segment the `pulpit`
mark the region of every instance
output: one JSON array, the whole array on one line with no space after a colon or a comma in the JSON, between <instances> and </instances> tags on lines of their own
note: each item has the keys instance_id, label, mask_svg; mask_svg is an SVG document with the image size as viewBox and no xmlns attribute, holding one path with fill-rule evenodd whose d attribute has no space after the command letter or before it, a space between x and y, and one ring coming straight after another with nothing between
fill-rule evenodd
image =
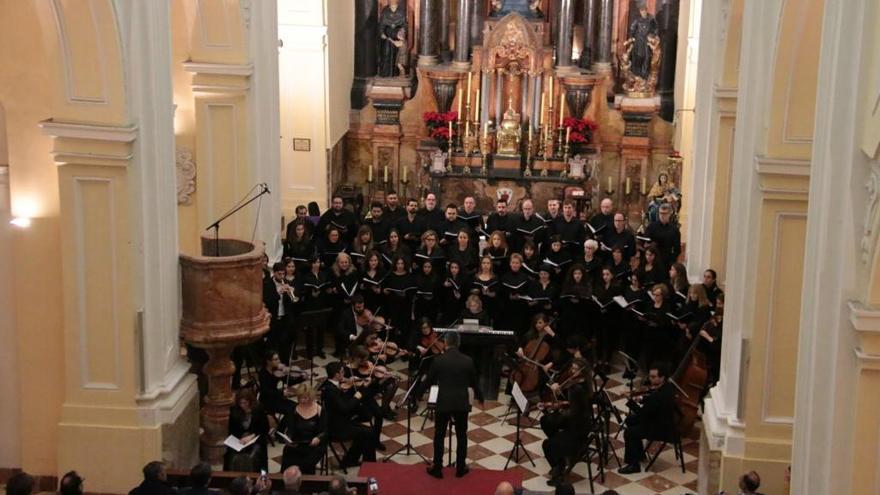
<instances>
[{"instance_id":1,"label":"pulpit","mask_svg":"<svg viewBox=\"0 0 880 495\"><path fill-rule=\"evenodd\" d=\"M181 336L187 344L206 350L209 358L202 371L208 379L209 389L201 411L201 458L212 463L221 462L225 448L223 442L228 434L228 420L230 407L233 403L231 384L234 367L230 357L234 347L254 342L268 331L270 316L263 304L262 292L264 247L239 239L218 239L202 237L202 256L180 255L182 308L180 327Z\"/></svg>"}]
</instances>

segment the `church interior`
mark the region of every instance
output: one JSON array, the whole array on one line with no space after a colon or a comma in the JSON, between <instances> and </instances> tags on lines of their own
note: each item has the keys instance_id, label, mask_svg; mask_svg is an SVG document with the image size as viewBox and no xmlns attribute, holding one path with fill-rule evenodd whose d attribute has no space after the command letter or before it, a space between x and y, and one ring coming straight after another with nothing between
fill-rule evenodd
<instances>
[{"instance_id":1,"label":"church interior","mask_svg":"<svg viewBox=\"0 0 880 495\"><path fill-rule=\"evenodd\" d=\"M89 493L127 493L148 477L147 463L160 460L169 483L183 483L199 461L213 466L212 484L235 494L239 474L282 488L287 466L301 466L304 493L334 492L332 476L343 475L356 493L829 494L880 494L880 87L880 2L867 0L0 0L0 196L0 481L10 495L27 472L36 492L55 492L75 469ZM460 355L472 365L474 405L464 416L468 457L438 481L429 464L448 427L448 461L462 441L444 408L445 376L435 370L448 355ZM362 402L353 436L339 434L324 385L342 388L338 363L365 382L341 393ZM674 433L638 435L661 387L675 399ZM314 404L328 435L302 445L277 436ZM270 434L236 435L232 424L243 409L247 433L258 416ZM583 425L574 418L580 392L589 397ZM303 465L289 460L316 450L320 455ZM644 300L624 297L637 287ZM265 391L263 371L275 377Z\"/></svg>"}]
</instances>

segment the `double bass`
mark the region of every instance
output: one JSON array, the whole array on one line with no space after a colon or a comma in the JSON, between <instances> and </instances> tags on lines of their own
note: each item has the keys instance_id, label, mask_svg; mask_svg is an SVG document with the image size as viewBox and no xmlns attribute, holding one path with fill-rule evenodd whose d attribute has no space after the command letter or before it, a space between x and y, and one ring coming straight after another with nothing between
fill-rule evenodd
<instances>
[{"instance_id":1,"label":"double bass","mask_svg":"<svg viewBox=\"0 0 880 495\"><path fill-rule=\"evenodd\" d=\"M708 382L708 369L706 357L697 347L703 338L699 333L693 337L693 341L684 357L670 379L679 388L675 395L675 402L680 415L678 427L681 436L689 433L692 429L698 415L699 402L702 397Z\"/></svg>"}]
</instances>

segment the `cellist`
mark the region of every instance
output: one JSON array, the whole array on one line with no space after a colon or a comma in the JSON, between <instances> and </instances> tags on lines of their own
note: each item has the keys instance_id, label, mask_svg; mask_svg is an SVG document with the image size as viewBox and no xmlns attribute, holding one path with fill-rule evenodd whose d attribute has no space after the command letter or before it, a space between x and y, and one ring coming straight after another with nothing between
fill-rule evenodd
<instances>
[{"instance_id":1,"label":"cellist","mask_svg":"<svg viewBox=\"0 0 880 495\"><path fill-rule=\"evenodd\" d=\"M625 453L624 457L625 465L617 471L621 474L629 474L641 472L640 462L645 456L643 439L670 440L677 426L674 413L676 408L675 399L676 390L673 384L669 381L669 366L665 363L656 363L650 366L648 378L653 392L644 396L641 407L637 413L629 415L626 420L626 429L624 433L625 447Z\"/></svg>"},{"instance_id":2,"label":"cellist","mask_svg":"<svg viewBox=\"0 0 880 495\"><path fill-rule=\"evenodd\" d=\"M538 407L546 412L540 419L541 428L547 437L542 446L546 458L551 467L548 485L555 486L560 483L569 463L573 462L580 446L586 443L592 420L591 408L592 386L587 382L591 367L585 359L575 358L570 364L562 379L547 384L552 401L538 403Z\"/></svg>"},{"instance_id":3,"label":"cellist","mask_svg":"<svg viewBox=\"0 0 880 495\"><path fill-rule=\"evenodd\" d=\"M554 345L555 331L550 327L548 317L541 312L533 316L530 330L525 333L520 346L515 353L518 359L516 367L512 373L513 381L518 383L523 392L527 393L537 390L542 384L546 383L548 374L553 367L553 363L551 359L551 349Z\"/></svg>"}]
</instances>

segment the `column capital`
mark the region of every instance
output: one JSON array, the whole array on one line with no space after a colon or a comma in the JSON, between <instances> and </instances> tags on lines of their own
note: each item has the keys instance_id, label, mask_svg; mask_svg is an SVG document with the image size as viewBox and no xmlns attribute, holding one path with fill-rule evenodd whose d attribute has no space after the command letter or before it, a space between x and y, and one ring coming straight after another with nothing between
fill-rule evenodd
<instances>
[{"instance_id":1,"label":"column capital","mask_svg":"<svg viewBox=\"0 0 880 495\"><path fill-rule=\"evenodd\" d=\"M138 129L136 125L117 126L58 121L51 118L38 123L44 134L53 137L53 144L52 155L57 166L73 163L84 165L96 165L126 167L133 157L132 144L138 136Z\"/></svg>"}]
</instances>

